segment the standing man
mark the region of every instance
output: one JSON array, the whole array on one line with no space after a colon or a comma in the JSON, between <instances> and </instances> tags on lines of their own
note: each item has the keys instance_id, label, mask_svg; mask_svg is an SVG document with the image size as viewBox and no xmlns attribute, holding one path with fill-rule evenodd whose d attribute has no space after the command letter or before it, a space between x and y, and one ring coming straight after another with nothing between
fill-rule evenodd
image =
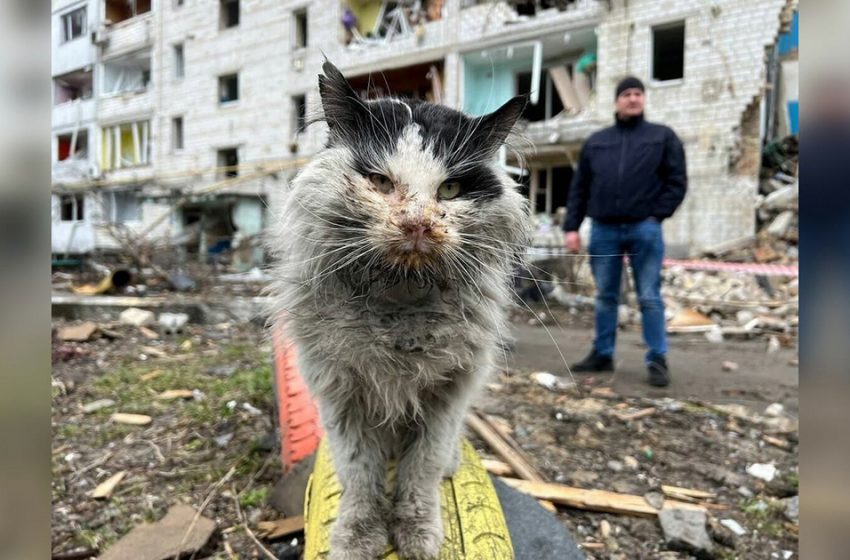
<instances>
[{"instance_id":1,"label":"standing man","mask_svg":"<svg viewBox=\"0 0 850 560\"><path fill-rule=\"evenodd\" d=\"M624 253L629 257L641 311L643 337L648 350L646 357L649 384L661 387L669 385L670 375L666 360L667 347L664 308L660 293L660 275L664 251L661 222L673 214L684 198L687 182L684 149L679 139L669 127L644 120L645 90L643 83L635 77L626 77L616 87L616 124L592 135L584 144L568 197L567 215L563 225L566 250L576 253L582 248L578 230L586 214L593 219L589 249L591 266L597 292L595 316L595 340L590 354L583 360L573 365L573 371L584 372L614 371L613 359L618 321L618 305Z\"/></svg>"}]
</instances>

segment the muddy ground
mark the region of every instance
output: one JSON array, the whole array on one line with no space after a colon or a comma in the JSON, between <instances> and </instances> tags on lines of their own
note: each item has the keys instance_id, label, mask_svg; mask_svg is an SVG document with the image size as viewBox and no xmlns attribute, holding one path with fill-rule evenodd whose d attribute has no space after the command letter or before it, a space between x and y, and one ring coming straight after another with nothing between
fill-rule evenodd
<instances>
[{"instance_id":1,"label":"muddy ground","mask_svg":"<svg viewBox=\"0 0 850 560\"><path fill-rule=\"evenodd\" d=\"M577 388L551 392L528 377L531 372L546 371L567 377L558 349L570 362L584 355L592 338L588 314L559 314L557 327L550 317L544 317L558 348L530 313L515 316L513 351L506 356L507 368L498 374L476 406L502 423L548 479L563 484L651 496L664 484L714 492L709 508L716 558L769 559L796 556L796 525L787 520L782 499L797 494L796 372L793 348L767 355L765 339L710 344L697 334L672 339L670 360L675 382L668 390L651 390L644 384L639 329L621 332L616 375L577 377ZM54 340L53 407L53 555L75 552L100 553L138 523L160 519L171 505L183 502L199 508L219 526L212 540L194 558L255 558L264 555L245 529L255 530L259 521L280 517L265 501L282 473L275 440L270 347L260 327L247 324L191 325L184 334L148 339L137 328L101 321L108 334L87 342L70 343ZM687 553L667 550L658 520L561 508L558 516L579 543L586 545L588 559L689 558ZM86 493L121 469L128 473L108 500L95 500ZM298 558L300 541L287 540L262 544L278 558ZM779 473L770 484L745 473L751 463L775 463ZM118 424L109 419L114 412L142 413L154 419L147 427ZM622 422L614 415L654 406L657 413L638 421ZM166 400L157 398L171 388L195 391L191 397ZM747 532L737 537L716 522L734 518ZM87 414L81 407L100 399L112 399L113 405ZM786 410L777 417L764 415L765 407L779 401ZM737 372L723 372L721 362L727 360L740 364ZM471 437L484 456L496 458L483 442ZM789 445L787 450L765 442L765 434Z\"/></svg>"}]
</instances>

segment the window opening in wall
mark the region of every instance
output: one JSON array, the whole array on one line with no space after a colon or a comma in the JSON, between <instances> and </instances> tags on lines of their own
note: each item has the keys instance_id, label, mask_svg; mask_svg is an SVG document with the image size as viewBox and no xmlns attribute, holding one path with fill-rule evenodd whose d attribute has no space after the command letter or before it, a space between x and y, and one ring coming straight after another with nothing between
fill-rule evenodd
<instances>
[{"instance_id":1,"label":"window opening in wall","mask_svg":"<svg viewBox=\"0 0 850 560\"><path fill-rule=\"evenodd\" d=\"M540 91L537 104L527 104L523 112L522 118L531 122L542 121L551 118L564 110L564 106L552 82L551 73L541 74L540 85ZM530 94L532 86L532 72L521 72L516 74L517 94Z\"/></svg>"},{"instance_id":2,"label":"window opening in wall","mask_svg":"<svg viewBox=\"0 0 850 560\"><path fill-rule=\"evenodd\" d=\"M239 163L238 148L227 148L218 150L217 155L217 166L219 169L218 175L220 179L232 178L239 176L238 167Z\"/></svg>"},{"instance_id":3,"label":"window opening in wall","mask_svg":"<svg viewBox=\"0 0 850 560\"><path fill-rule=\"evenodd\" d=\"M78 99L83 100L89 99L93 96L92 73L91 69L83 71L76 71L53 78L54 86L54 104L59 104Z\"/></svg>"},{"instance_id":4,"label":"window opening in wall","mask_svg":"<svg viewBox=\"0 0 850 560\"><path fill-rule=\"evenodd\" d=\"M150 129L148 121L138 121L105 127L101 131L102 144L101 149L101 168L105 171L116 169L148 165L150 161Z\"/></svg>"},{"instance_id":5,"label":"window opening in wall","mask_svg":"<svg viewBox=\"0 0 850 560\"><path fill-rule=\"evenodd\" d=\"M652 79L656 81L665 81L678 80L684 78L685 21L652 27Z\"/></svg>"},{"instance_id":6,"label":"window opening in wall","mask_svg":"<svg viewBox=\"0 0 850 560\"><path fill-rule=\"evenodd\" d=\"M142 202L136 191L116 191L109 193L104 193L107 202L106 207L108 219L115 223L120 223L137 222L142 221Z\"/></svg>"},{"instance_id":7,"label":"window opening in wall","mask_svg":"<svg viewBox=\"0 0 850 560\"><path fill-rule=\"evenodd\" d=\"M88 138L87 130L82 129L75 132L57 135L57 161L64 161L69 159L80 160L87 160Z\"/></svg>"},{"instance_id":8,"label":"window opening in wall","mask_svg":"<svg viewBox=\"0 0 850 560\"><path fill-rule=\"evenodd\" d=\"M64 194L60 196L60 217L61 221L83 221L85 216L84 207L84 195L79 193L77 194Z\"/></svg>"},{"instance_id":9,"label":"window opening in wall","mask_svg":"<svg viewBox=\"0 0 850 560\"><path fill-rule=\"evenodd\" d=\"M294 135L303 132L306 126L306 95L292 96L292 120Z\"/></svg>"},{"instance_id":10,"label":"window opening in wall","mask_svg":"<svg viewBox=\"0 0 850 560\"><path fill-rule=\"evenodd\" d=\"M172 150L176 151L184 149L184 137L183 116L172 118Z\"/></svg>"},{"instance_id":11,"label":"window opening in wall","mask_svg":"<svg viewBox=\"0 0 850 560\"><path fill-rule=\"evenodd\" d=\"M85 35L87 30L87 12L86 7L81 7L61 16L62 28L62 43L67 42Z\"/></svg>"},{"instance_id":12,"label":"window opening in wall","mask_svg":"<svg viewBox=\"0 0 850 560\"><path fill-rule=\"evenodd\" d=\"M238 26L240 22L240 4L239 0L220 0L220 29L225 29Z\"/></svg>"},{"instance_id":13,"label":"window opening in wall","mask_svg":"<svg viewBox=\"0 0 850 560\"><path fill-rule=\"evenodd\" d=\"M304 48L308 46L307 8L293 12L294 23L293 36L293 48Z\"/></svg>"},{"instance_id":14,"label":"window opening in wall","mask_svg":"<svg viewBox=\"0 0 850 560\"><path fill-rule=\"evenodd\" d=\"M174 6L176 7L180 7L184 5L184 0L174 0Z\"/></svg>"},{"instance_id":15,"label":"window opening in wall","mask_svg":"<svg viewBox=\"0 0 850 560\"><path fill-rule=\"evenodd\" d=\"M138 92L143 92L150 86L151 78L151 52L146 50L103 62L102 82L103 86L103 94L107 95L119 93Z\"/></svg>"},{"instance_id":16,"label":"window opening in wall","mask_svg":"<svg viewBox=\"0 0 850 560\"><path fill-rule=\"evenodd\" d=\"M239 99L239 95L238 74L230 74L230 75L219 76L219 103L221 104L236 101Z\"/></svg>"},{"instance_id":17,"label":"window opening in wall","mask_svg":"<svg viewBox=\"0 0 850 560\"><path fill-rule=\"evenodd\" d=\"M105 0L105 23L108 25L124 21L151 11L151 0Z\"/></svg>"},{"instance_id":18,"label":"window opening in wall","mask_svg":"<svg viewBox=\"0 0 850 560\"><path fill-rule=\"evenodd\" d=\"M520 179L520 193L529 198L533 214L555 214L560 206L565 208L570 185L573 175L573 168L565 165L531 169L529 174Z\"/></svg>"},{"instance_id":19,"label":"window opening in wall","mask_svg":"<svg viewBox=\"0 0 850 560\"><path fill-rule=\"evenodd\" d=\"M182 79L185 74L184 47L185 46L181 43L173 45L174 71L174 77L177 79Z\"/></svg>"}]
</instances>

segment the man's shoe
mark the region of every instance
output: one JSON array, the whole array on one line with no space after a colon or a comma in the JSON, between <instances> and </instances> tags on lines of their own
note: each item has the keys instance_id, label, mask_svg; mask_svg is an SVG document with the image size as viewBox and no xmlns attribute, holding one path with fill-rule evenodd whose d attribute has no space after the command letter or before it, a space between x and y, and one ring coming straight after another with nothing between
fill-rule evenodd
<instances>
[{"instance_id":1,"label":"man's shoe","mask_svg":"<svg viewBox=\"0 0 850 560\"><path fill-rule=\"evenodd\" d=\"M657 357L649 360L647 365L648 371L648 381L650 385L658 387L665 387L669 385L670 381L670 376L665 357Z\"/></svg>"},{"instance_id":2,"label":"man's shoe","mask_svg":"<svg viewBox=\"0 0 850 560\"><path fill-rule=\"evenodd\" d=\"M585 359L572 365L571 368L572 372L609 372L614 371L614 366L612 358L597 355L595 351L592 351Z\"/></svg>"}]
</instances>

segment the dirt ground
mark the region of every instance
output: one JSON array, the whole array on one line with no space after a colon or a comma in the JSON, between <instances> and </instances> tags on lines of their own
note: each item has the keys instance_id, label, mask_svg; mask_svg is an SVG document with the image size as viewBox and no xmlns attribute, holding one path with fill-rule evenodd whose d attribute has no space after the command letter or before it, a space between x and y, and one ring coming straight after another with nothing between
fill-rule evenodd
<instances>
[{"instance_id":1,"label":"dirt ground","mask_svg":"<svg viewBox=\"0 0 850 560\"><path fill-rule=\"evenodd\" d=\"M650 389L645 383L639 330L621 332L616 375L577 376L577 387L561 391L546 390L528 375L544 370L568 379L558 348L568 362L578 360L588 350L592 336L588 314L558 315L559 328L549 316L544 318L558 347L529 312L515 316L513 351L506 355L507 364L477 403L479 410L501 421L549 481L653 497L662 484L705 490L717 495L708 501L715 558L769 559L796 556L796 525L787 519L782 499L797 494L796 370L792 348L767 355L766 340L728 341L716 346L695 335L671 339L670 361L675 381L668 390ZM135 525L161 518L172 504L187 502L218 523L216 535L194 558L256 558L264 555L250 535L260 521L281 517L265 502L281 471L274 433L274 403L271 376L271 349L260 327L248 324L190 325L185 334L148 339L136 328L103 321L107 333L89 342L69 343L54 339L53 406L53 557L74 552L100 554ZM658 520L560 508L558 516L592 559L689 558L687 553L668 550ZM277 558L299 558L300 540L260 541ZM98 501L87 493L119 470L127 473L110 498ZM774 463L779 474L769 484L746 473L748 464ZM114 412L140 413L153 417L147 426L122 425L109 419ZM624 423L615 415L654 406L657 412L641 420ZM737 537L718 523L723 519L737 520L747 533ZM82 407L100 399L111 399L115 404L87 414ZM172 388L193 391L191 396L169 400L158 398ZM766 406L779 402L786 409L777 416L765 415ZM483 456L496 458L481 440L470 437ZM724 372L720 364L728 359L740 365L736 372ZM764 435L787 444L786 450L766 442Z\"/></svg>"}]
</instances>

